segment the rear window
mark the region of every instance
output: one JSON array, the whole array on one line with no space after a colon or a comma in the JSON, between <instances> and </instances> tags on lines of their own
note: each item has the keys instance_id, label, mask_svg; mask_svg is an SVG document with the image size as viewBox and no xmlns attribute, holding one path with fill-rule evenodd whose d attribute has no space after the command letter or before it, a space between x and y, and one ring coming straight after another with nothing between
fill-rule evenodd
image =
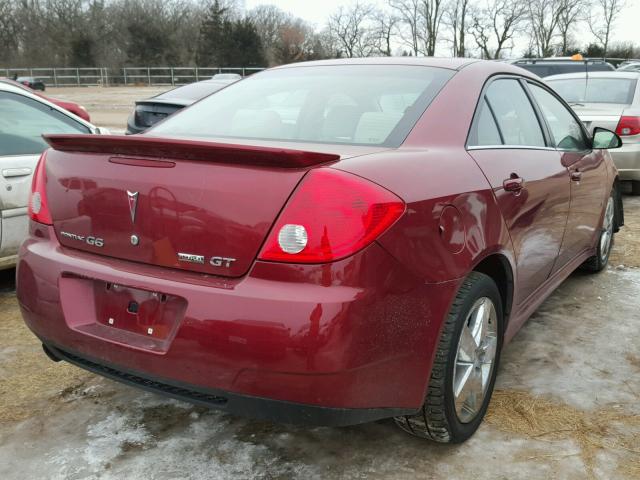
<instances>
[{"instance_id":1,"label":"rear window","mask_svg":"<svg viewBox=\"0 0 640 480\"><path fill-rule=\"evenodd\" d=\"M549 80L548 83L563 99L569 103L601 103L624 104L632 104L637 81L635 79L619 78L577 78L575 79L567 79Z\"/></svg>"},{"instance_id":2,"label":"rear window","mask_svg":"<svg viewBox=\"0 0 640 480\"><path fill-rule=\"evenodd\" d=\"M176 99L193 101L194 102L215 92L223 88L229 84L229 82L214 82L204 81L190 84L176 88L156 96L155 98L167 100L171 100Z\"/></svg>"},{"instance_id":3,"label":"rear window","mask_svg":"<svg viewBox=\"0 0 640 480\"><path fill-rule=\"evenodd\" d=\"M171 117L151 130L152 134L183 137L238 138L299 142L338 143L361 145L399 146L438 92L454 72L446 69L418 66L343 65L339 66L312 66L273 70L261 73L239 82Z\"/></svg>"},{"instance_id":4,"label":"rear window","mask_svg":"<svg viewBox=\"0 0 640 480\"><path fill-rule=\"evenodd\" d=\"M614 70L611 65L604 63L590 63L585 66L585 64L580 62L568 63L548 63L540 62L542 63L520 64L516 63L516 65L541 77L545 77L553 75L584 72L586 70L590 72L601 71L610 71Z\"/></svg>"}]
</instances>

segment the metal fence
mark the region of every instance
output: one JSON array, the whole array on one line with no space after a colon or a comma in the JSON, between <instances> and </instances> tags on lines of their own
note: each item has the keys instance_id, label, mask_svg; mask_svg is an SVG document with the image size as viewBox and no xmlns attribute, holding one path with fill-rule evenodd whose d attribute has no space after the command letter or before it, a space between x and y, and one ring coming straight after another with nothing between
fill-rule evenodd
<instances>
[{"instance_id":1,"label":"metal fence","mask_svg":"<svg viewBox=\"0 0 640 480\"><path fill-rule=\"evenodd\" d=\"M105 67L97 67L95 68L0 68L0 77L28 76L40 79L48 86L62 87L71 86L92 86L101 85L105 86L126 85L169 86L181 85L210 78L215 74L224 73L235 73L244 77L264 69L253 67L127 67L119 69L113 69Z\"/></svg>"}]
</instances>

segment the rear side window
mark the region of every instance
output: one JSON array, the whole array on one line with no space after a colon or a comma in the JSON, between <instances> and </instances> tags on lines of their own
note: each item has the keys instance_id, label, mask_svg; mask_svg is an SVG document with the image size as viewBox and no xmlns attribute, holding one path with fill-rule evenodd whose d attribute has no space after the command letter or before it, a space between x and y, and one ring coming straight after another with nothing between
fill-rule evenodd
<instances>
[{"instance_id":1,"label":"rear side window","mask_svg":"<svg viewBox=\"0 0 640 480\"><path fill-rule=\"evenodd\" d=\"M624 104L632 104L637 81L638 80L625 78L587 78L579 78L552 80L547 82L567 103L601 103Z\"/></svg>"},{"instance_id":2,"label":"rear side window","mask_svg":"<svg viewBox=\"0 0 640 480\"><path fill-rule=\"evenodd\" d=\"M516 146L546 147L546 145L540 124L533 108L523 88L516 79L499 79L489 85L485 97L494 114L505 145Z\"/></svg>"},{"instance_id":3,"label":"rear side window","mask_svg":"<svg viewBox=\"0 0 640 480\"><path fill-rule=\"evenodd\" d=\"M472 128L468 144L471 146L495 146L502 145L502 139L493 115L487 101L483 98L479 108L479 111Z\"/></svg>"},{"instance_id":4,"label":"rear side window","mask_svg":"<svg viewBox=\"0 0 640 480\"><path fill-rule=\"evenodd\" d=\"M573 151L582 151L588 148L582 129L578 122L562 103L546 90L534 84L529 84L532 93L541 110L544 117L548 125L555 142L556 147L562 150Z\"/></svg>"},{"instance_id":5,"label":"rear side window","mask_svg":"<svg viewBox=\"0 0 640 480\"><path fill-rule=\"evenodd\" d=\"M43 134L67 134L90 133L88 128L55 109L33 99L18 94L7 92L0 92L0 156L38 154L45 150L48 146L42 137Z\"/></svg>"}]
</instances>

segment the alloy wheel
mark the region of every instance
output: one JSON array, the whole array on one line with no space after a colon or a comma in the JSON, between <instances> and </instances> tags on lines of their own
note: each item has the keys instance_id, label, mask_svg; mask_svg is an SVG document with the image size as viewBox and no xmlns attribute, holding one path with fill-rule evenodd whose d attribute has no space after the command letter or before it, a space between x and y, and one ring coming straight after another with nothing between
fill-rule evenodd
<instances>
[{"instance_id":1,"label":"alloy wheel","mask_svg":"<svg viewBox=\"0 0 640 480\"><path fill-rule=\"evenodd\" d=\"M600 257L602 262L605 262L608 256L613 236L614 216L614 204L613 197L609 197L606 207L600 240Z\"/></svg>"},{"instance_id":2,"label":"alloy wheel","mask_svg":"<svg viewBox=\"0 0 640 480\"><path fill-rule=\"evenodd\" d=\"M454 367L453 378L453 391L456 413L460 422L465 423L471 422L477 415L481 409L490 383L495 362L498 341L497 332L497 316L495 307L491 299L483 297L475 302L468 314L460 334Z\"/></svg>"}]
</instances>

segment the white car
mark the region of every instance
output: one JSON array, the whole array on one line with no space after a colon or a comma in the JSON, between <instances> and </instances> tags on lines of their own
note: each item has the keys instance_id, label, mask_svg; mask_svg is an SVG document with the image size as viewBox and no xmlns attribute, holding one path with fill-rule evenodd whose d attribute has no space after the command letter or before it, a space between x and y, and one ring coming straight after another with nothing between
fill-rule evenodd
<instances>
[{"instance_id":1,"label":"white car","mask_svg":"<svg viewBox=\"0 0 640 480\"><path fill-rule=\"evenodd\" d=\"M624 71L576 73L546 77L545 81L570 105L591 132L596 126L614 131L622 138L623 144L621 148L610 152L619 172L620 180L631 182L631 194L640 195L640 72ZM552 131L554 126L550 125Z\"/></svg>"},{"instance_id":2,"label":"white car","mask_svg":"<svg viewBox=\"0 0 640 480\"><path fill-rule=\"evenodd\" d=\"M93 125L48 101L17 87L0 83L0 270L10 268L16 264L18 248L27 235L28 225L28 204L32 175L40 155L48 146L41 134L53 133L96 134L108 132Z\"/></svg>"}]
</instances>

